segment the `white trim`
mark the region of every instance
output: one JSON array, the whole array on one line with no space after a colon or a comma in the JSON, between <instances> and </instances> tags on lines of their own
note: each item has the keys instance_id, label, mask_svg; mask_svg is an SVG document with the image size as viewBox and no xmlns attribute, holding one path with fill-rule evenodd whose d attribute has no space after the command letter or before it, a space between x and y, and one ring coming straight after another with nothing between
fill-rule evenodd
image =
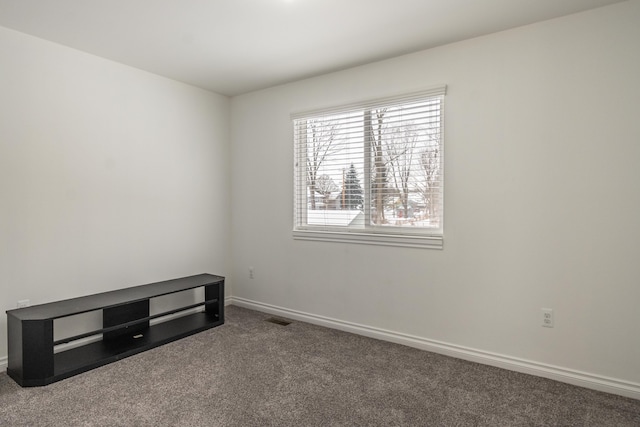
<instances>
[{"instance_id":1,"label":"white trim","mask_svg":"<svg viewBox=\"0 0 640 427\"><path fill-rule=\"evenodd\" d=\"M443 249L443 238L435 236L404 235L396 234L340 232L309 230L302 230L298 229L293 231L293 238L296 240L302 240L364 244L418 248Z\"/></svg>"},{"instance_id":2,"label":"white trim","mask_svg":"<svg viewBox=\"0 0 640 427\"><path fill-rule=\"evenodd\" d=\"M8 364L8 357L6 356L4 357L0 357L0 371L6 371Z\"/></svg>"},{"instance_id":3,"label":"white trim","mask_svg":"<svg viewBox=\"0 0 640 427\"><path fill-rule=\"evenodd\" d=\"M238 297L231 297L233 305L339 330L408 346L420 349L509 370L533 375L587 388L632 398L640 400L640 384L623 380L546 364L443 342L354 323L286 308Z\"/></svg>"},{"instance_id":4,"label":"white trim","mask_svg":"<svg viewBox=\"0 0 640 427\"><path fill-rule=\"evenodd\" d=\"M386 106L390 104L405 103L414 99L422 100L429 97L446 96L447 84L440 84L411 92L398 95L397 94L369 99L371 98L357 100L343 104L326 106L309 110L295 112L290 115L291 120L302 119L317 116L321 116L325 114L336 114L357 109L377 108L379 106Z\"/></svg>"},{"instance_id":5,"label":"white trim","mask_svg":"<svg viewBox=\"0 0 640 427\"><path fill-rule=\"evenodd\" d=\"M97 334L95 335L75 340L68 343L61 344L54 346L54 354L58 353L75 348L77 348L89 344L103 340L102 339L102 334Z\"/></svg>"}]
</instances>

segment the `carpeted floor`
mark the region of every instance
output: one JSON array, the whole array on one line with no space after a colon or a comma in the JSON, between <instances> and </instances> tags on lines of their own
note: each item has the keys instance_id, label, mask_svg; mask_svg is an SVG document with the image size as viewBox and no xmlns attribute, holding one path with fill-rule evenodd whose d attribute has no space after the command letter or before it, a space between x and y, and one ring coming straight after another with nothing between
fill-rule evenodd
<instances>
[{"instance_id":1,"label":"carpeted floor","mask_svg":"<svg viewBox=\"0 0 640 427\"><path fill-rule=\"evenodd\" d=\"M231 306L227 310L224 325L45 387L21 388L4 373L0 373L0 426L352 426L640 426L640 401L603 393L427 352L299 322L284 326L265 322L269 315Z\"/></svg>"}]
</instances>

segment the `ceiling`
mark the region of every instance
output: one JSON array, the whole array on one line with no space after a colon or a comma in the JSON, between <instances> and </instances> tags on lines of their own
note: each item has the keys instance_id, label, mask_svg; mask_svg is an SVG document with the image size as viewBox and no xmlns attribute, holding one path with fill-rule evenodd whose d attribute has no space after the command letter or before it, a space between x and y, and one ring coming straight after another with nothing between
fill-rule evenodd
<instances>
[{"instance_id":1,"label":"ceiling","mask_svg":"<svg viewBox=\"0 0 640 427\"><path fill-rule=\"evenodd\" d=\"M102 1L70 0L0 0L0 25L219 93L231 96L474 37L615 3L622 0L106 0Z\"/></svg>"}]
</instances>

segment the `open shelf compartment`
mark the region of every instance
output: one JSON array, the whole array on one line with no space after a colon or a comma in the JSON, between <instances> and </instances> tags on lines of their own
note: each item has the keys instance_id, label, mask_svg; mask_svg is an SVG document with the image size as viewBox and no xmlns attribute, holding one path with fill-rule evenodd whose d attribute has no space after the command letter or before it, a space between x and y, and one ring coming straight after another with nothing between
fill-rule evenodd
<instances>
[{"instance_id":1,"label":"open shelf compartment","mask_svg":"<svg viewBox=\"0 0 640 427\"><path fill-rule=\"evenodd\" d=\"M67 350L54 354L54 376L56 380L68 377L156 347L214 327L222 324L222 320L214 315L203 312L199 312L186 315L178 318L153 325L132 335L124 335L112 340L102 340ZM140 335L139 339L134 337Z\"/></svg>"}]
</instances>

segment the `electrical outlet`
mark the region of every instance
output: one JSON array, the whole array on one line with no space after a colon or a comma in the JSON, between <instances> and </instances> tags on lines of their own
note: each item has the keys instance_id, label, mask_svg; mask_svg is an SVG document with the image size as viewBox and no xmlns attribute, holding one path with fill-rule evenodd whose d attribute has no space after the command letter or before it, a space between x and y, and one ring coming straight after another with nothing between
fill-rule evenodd
<instances>
[{"instance_id":1,"label":"electrical outlet","mask_svg":"<svg viewBox=\"0 0 640 427\"><path fill-rule=\"evenodd\" d=\"M253 267L249 267L249 277L250 279L254 279L254 269Z\"/></svg>"},{"instance_id":2,"label":"electrical outlet","mask_svg":"<svg viewBox=\"0 0 640 427\"><path fill-rule=\"evenodd\" d=\"M541 326L551 328L555 327L554 326L554 320L553 309L546 308L542 308L541 310L542 314L542 321Z\"/></svg>"},{"instance_id":3,"label":"electrical outlet","mask_svg":"<svg viewBox=\"0 0 640 427\"><path fill-rule=\"evenodd\" d=\"M25 300L21 300L17 301L17 308L22 308L31 306L30 305L30 300L28 299L23 299Z\"/></svg>"}]
</instances>

